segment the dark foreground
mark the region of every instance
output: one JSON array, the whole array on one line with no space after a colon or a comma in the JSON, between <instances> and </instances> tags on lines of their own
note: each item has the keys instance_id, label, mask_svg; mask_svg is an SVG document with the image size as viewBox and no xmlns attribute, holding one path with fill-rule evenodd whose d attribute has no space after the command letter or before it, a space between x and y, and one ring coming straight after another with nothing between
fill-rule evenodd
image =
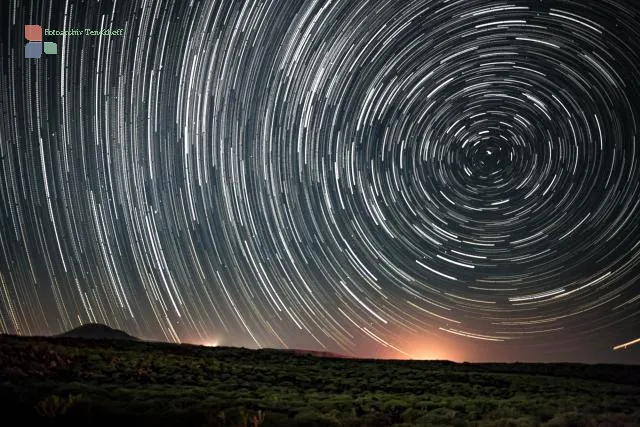
<instances>
[{"instance_id":1,"label":"dark foreground","mask_svg":"<svg viewBox=\"0 0 640 427\"><path fill-rule=\"evenodd\" d=\"M16 415L20 425L96 425L237 426L466 426L640 426L640 366L557 364L457 364L449 362L385 361L322 358L272 350L252 350L138 342L0 336L0 407L5 421Z\"/></svg>"}]
</instances>

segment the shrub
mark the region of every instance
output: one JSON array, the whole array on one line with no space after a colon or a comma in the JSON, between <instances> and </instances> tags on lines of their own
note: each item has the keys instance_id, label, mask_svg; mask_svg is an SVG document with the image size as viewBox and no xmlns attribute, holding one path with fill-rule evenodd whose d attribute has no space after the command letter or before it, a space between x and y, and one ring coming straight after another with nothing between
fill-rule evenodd
<instances>
[{"instance_id":1,"label":"shrub","mask_svg":"<svg viewBox=\"0 0 640 427\"><path fill-rule=\"evenodd\" d=\"M327 414L323 414L312 408L305 408L297 413L294 419L295 423L300 426L317 427L325 427L336 426L340 425L337 419Z\"/></svg>"},{"instance_id":2,"label":"shrub","mask_svg":"<svg viewBox=\"0 0 640 427\"><path fill-rule=\"evenodd\" d=\"M576 412L570 412L555 416L550 420L542 425L545 427L581 427L589 425L589 417L583 414Z\"/></svg>"},{"instance_id":3,"label":"shrub","mask_svg":"<svg viewBox=\"0 0 640 427\"><path fill-rule=\"evenodd\" d=\"M36 405L36 410L40 416L53 419L64 416L70 408L80 400L82 396L70 394L66 397L62 397L54 394L43 399Z\"/></svg>"}]
</instances>

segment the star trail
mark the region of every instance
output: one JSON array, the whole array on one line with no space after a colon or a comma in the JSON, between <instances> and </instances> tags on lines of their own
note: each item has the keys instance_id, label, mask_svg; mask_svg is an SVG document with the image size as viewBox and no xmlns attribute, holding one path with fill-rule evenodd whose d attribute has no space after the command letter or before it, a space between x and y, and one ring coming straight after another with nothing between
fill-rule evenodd
<instances>
[{"instance_id":1,"label":"star trail","mask_svg":"<svg viewBox=\"0 0 640 427\"><path fill-rule=\"evenodd\" d=\"M0 332L26 335L58 333L87 322L102 322L148 339L254 347L311 348L367 357L442 358L457 360L638 360L637 346L614 352L612 348L640 337L640 9L635 1L605 0L596 2L500 0L330 1L79 1L11 0L1 5L0 52ZM24 59L26 23L52 30L43 39L57 43L57 54Z\"/></svg>"}]
</instances>

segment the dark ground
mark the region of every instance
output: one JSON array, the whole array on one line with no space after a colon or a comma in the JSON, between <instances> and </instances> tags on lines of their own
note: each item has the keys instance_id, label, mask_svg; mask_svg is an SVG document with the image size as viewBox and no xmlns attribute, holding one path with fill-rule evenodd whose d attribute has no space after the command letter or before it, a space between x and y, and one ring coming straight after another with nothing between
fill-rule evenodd
<instances>
[{"instance_id":1,"label":"dark ground","mask_svg":"<svg viewBox=\"0 0 640 427\"><path fill-rule=\"evenodd\" d=\"M3 423L16 415L20 425L96 425L265 426L561 426L640 426L640 366L563 364L459 364L441 361L386 361L322 358L274 350L254 350L126 341L67 338L35 338L0 336L0 407Z\"/></svg>"}]
</instances>

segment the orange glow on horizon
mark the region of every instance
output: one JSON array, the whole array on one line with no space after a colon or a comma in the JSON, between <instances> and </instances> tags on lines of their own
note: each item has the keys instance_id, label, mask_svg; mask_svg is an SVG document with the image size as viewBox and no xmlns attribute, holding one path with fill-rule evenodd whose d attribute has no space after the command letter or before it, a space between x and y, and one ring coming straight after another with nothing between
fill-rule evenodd
<instances>
[{"instance_id":1,"label":"orange glow on horizon","mask_svg":"<svg viewBox=\"0 0 640 427\"><path fill-rule=\"evenodd\" d=\"M420 339L413 338L413 340L408 342L404 345L397 346L407 354L403 354L391 349L386 349L380 356L385 359L423 360L446 360L456 362L461 362L468 360L463 354L461 350L452 343L442 340L432 341Z\"/></svg>"},{"instance_id":2,"label":"orange glow on horizon","mask_svg":"<svg viewBox=\"0 0 640 427\"><path fill-rule=\"evenodd\" d=\"M213 340L204 341L197 344L200 345L210 347L216 347L220 345L220 341L217 339L211 339Z\"/></svg>"},{"instance_id":3,"label":"orange glow on horizon","mask_svg":"<svg viewBox=\"0 0 640 427\"><path fill-rule=\"evenodd\" d=\"M412 359L417 360L446 360L456 362L462 362L465 360L459 352L442 346L430 346L426 345L418 348L409 353L413 354L412 355Z\"/></svg>"}]
</instances>

